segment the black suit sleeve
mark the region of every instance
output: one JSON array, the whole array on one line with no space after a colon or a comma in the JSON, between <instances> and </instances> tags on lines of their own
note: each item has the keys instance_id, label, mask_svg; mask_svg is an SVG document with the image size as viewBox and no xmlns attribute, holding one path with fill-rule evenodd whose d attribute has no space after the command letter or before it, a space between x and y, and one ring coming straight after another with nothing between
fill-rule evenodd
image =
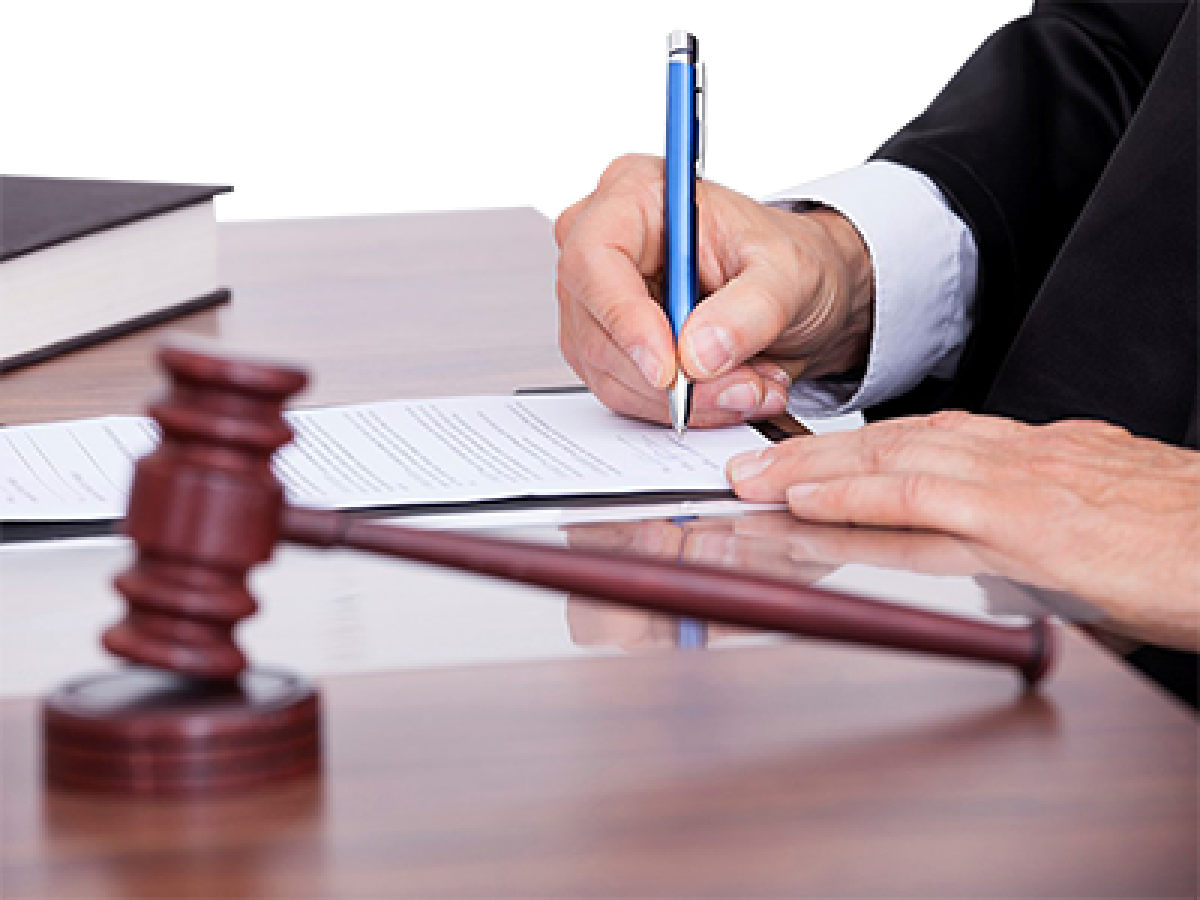
<instances>
[{"instance_id":1,"label":"black suit sleeve","mask_svg":"<svg viewBox=\"0 0 1200 900\"><path fill-rule=\"evenodd\" d=\"M1046 273L1126 129L1188 4L1184 2L1037 2L1030 14L1000 29L977 50L925 112L885 143L874 155L921 171L936 183L975 234L981 263L976 310L976 327L964 353L957 379L951 386L928 381L910 395L875 412L884 416L942 406L978 408Z\"/></svg>"}]
</instances>

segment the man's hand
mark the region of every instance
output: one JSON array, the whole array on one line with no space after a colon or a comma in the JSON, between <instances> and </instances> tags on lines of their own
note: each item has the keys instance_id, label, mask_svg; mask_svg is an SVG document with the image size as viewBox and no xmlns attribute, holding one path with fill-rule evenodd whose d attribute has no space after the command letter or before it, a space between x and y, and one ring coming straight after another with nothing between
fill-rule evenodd
<instances>
[{"instance_id":1,"label":"man's hand","mask_svg":"<svg viewBox=\"0 0 1200 900\"><path fill-rule=\"evenodd\" d=\"M802 372L811 378L848 370L864 362L871 337L872 275L869 253L855 229L838 213L825 209L800 214L774 209L707 181L697 184L699 273L702 293L708 295L688 319L680 339L679 360L694 383L691 424L699 426L727 424L784 412L789 382ZM564 358L602 401L620 413L665 423L669 421L666 391L676 375L677 357L670 326L656 298L664 259L663 161L652 157L623 157L610 166L591 195L566 210L556 222L555 233L560 250L557 289L560 311L560 343Z\"/></svg>"},{"instance_id":2,"label":"man's hand","mask_svg":"<svg viewBox=\"0 0 1200 900\"><path fill-rule=\"evenodd\" d=\"M1006 419L957 413L875 423L854 432L798 438L729 460L728 475L737 494L748 501L786 501L794 514L805 520L931 530L968 539L1002 563L1005 574L1074 594L1094 604L1127 633L1143 640L1194 650L1200 649L1200 453L1137 437L1116 426L1079 421L1032 427Z\"/></svg>"},{"instance_id":3,"label":"man's hand","mask_svg":"<svg viewBox=\"0 0 1200 900\"><path fill-rule=\"evenodd\" d=\"M570 524L563 527L570 547L597 549L675 560L746 567L747 560L726 555L727 542L734 520L714 518L691 521L651 520ZM666 648L677 646L679 617L630 607L572 594L566 602L566 618L573 643L581 647L615 646L629 651ZM753 633L740 627L709 624L705 632L708 645L720 642L723 638ZM749 569L759 572L769 571L759 553ZM776 556L772 563L777 569L782 565L794 566ZM713 547L719 548L720 556L716 559L708 554Z\"/></svg>"}]
</instances>

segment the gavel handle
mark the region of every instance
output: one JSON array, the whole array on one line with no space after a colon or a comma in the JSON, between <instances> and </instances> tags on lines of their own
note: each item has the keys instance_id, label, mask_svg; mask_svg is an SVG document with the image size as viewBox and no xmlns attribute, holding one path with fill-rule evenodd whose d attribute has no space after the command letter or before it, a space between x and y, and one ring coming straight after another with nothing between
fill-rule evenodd
<instances>
[{"instance_id":1,"label":"gavel handle","mask_svg":"<svg viewBox=\"0 0 1200 900\"><path fill-rule=\"evenodd\" d=\"M288 506L283 513L282 536L289 541L316 547L345 547L474 572L611 601L648 610L757 629L1004 664L1016 668L1031 687L1049 672L1058 650L1057 633L1050 620L1039 618L1024 626L1006 626L877 601L827 589L733 571L710 565L684 563L584 549L532 544L477 535L390 525L329 511Z\"/></svg>"}]
</instances>

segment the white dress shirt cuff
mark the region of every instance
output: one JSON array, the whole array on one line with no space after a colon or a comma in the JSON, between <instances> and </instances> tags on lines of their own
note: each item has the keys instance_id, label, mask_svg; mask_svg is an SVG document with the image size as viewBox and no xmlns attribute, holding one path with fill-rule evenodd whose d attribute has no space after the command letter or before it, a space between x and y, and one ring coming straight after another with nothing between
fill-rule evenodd
<instances>
[{"instance_id":1,"label":"white dress shirt cuff","mask_svg":"<svg viewBox=\"0 0 1200 900\"><path fill-rule=\"evenodd\" d=\"M938 188L926 176L907 167L884 161L875 161L770 195L765 201L777 207L812 202L832 208L847 218L862 236L872 259L875 294L873 330L867 367L861 381L799 380L792 387L788 408L796 416L834 415L868 407L907 391L928 376L952 378L972 322L971 310L977 274L977 249L972 233L950 207Z\"/></svg>"}]
</instances>

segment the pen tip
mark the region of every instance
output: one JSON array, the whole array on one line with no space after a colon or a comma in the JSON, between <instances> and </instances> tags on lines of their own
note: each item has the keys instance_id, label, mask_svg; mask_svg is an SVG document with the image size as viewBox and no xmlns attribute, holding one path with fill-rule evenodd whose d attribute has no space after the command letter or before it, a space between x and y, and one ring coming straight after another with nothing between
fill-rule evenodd
<instances>
[{"instance_id":1,"label":"pen tip","mask_svg":"<svg viewBox=\"0 0 1200 900\"><path fill-rule=\"evenodd\" d=\"M689 381L681 369L669 392L669 402L671 419L674 430L677 435L681 436L685 433L690 412L691 390Z\"/></svg>"}]
</instances>

